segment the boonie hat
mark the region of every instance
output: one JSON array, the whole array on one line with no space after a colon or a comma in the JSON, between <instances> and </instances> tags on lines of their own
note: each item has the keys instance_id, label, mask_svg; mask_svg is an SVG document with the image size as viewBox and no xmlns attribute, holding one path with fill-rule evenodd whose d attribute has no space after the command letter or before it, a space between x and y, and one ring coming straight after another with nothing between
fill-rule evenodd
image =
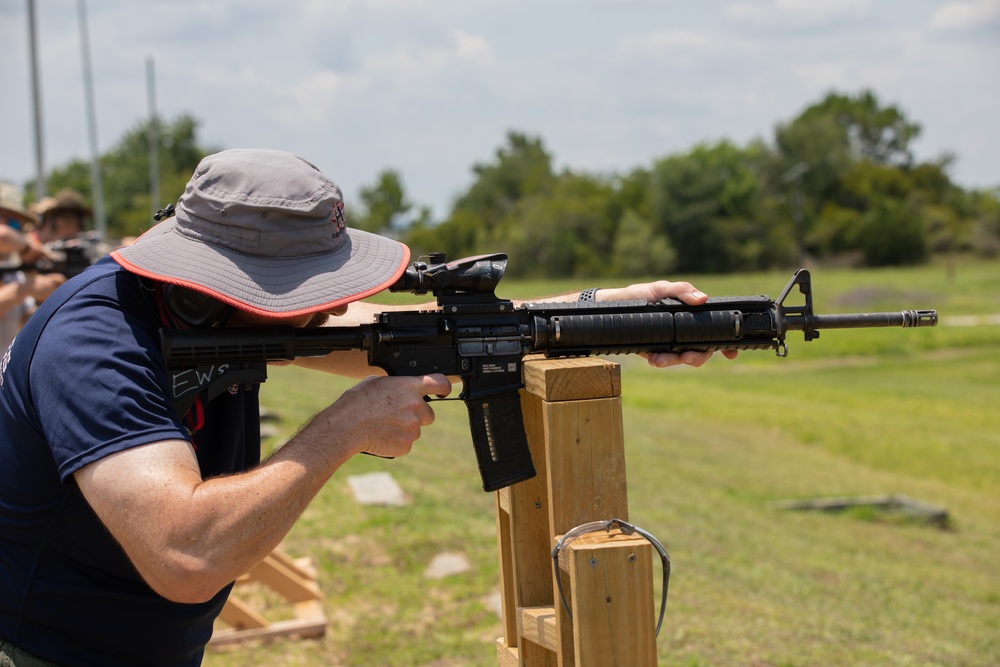
<instances>
[{"instance_id":1,"label":"boonie hat","mask_svg":"<svg viewBox=\"0 0 1000 667\"><path fill-rule=\"evenodd\" d=\"M401 276L409 261L409 249L402 243L346 226L342 190L313 164L288 152L263 149L232 149L202 159L176 206L174 216L157 224L130 245L111 252L113 258L126 269L141 276L194 289L240 309L266 316L293 316L327 310L370 296L390 286Z\"/></svg>"},{"instance_id":2,"label":"boonie hat","mask_svg":"<svg viewBox=\"0 0 1000 667\"><path fill-rule=\"evenodd\" d=\"M14 221L25 224L38 222L38 216L23 207L21 200L21 189L12 184L4 182L0 182L0 222Z\"/></svg>"},{"instance_id":3,"label":"boonie hat","mask_svg":"<svg viewBox=\"0 0 1000 667\"><path fill-rule=\"evenodd\" d=\"M34 205L33 210L43 217L50 214L67 213L77 214L82 218L91 216L92 212L90 208L85 205L83 194L70 189L63 189L54 196L44 197Z\"/></svg>"}]
</instances>

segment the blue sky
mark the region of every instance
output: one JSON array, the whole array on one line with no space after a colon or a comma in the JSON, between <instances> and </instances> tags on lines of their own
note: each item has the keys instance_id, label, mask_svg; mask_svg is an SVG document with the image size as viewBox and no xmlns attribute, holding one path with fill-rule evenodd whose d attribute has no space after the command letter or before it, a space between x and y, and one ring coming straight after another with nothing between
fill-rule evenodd
<instances>
[{"instance_id":1,"label":"blue sky","mask_svg":"<svg viewBox=\"0 0 1000 667\"><path fill-rule=\"evenodd\" d=\"M201 122L201 143L215 148L264 147L291 150L313 161L343 187L349 201L385 167L399 170L410 198L444 216L453 198L470 185L473 164L490 160L510 129L541 136L560 167L590 172L624 172L706 141L771 139L775 124L788 121L831 90L852 94L870 86L885 104L897 104L924 129L914 147L922 160L955 153L952 177L966 187L1000 187L1000 0L787 0L678 2L667 0L210 0L88 0L87 8L99 148L102 152L147 116L146 59L155 62L157 111L168 120L189 112ZM81 59L78 0L36 0L45 164L50 167L90 155ZM0 0L0 82L2 86L0 178L21 185L35 174L26 0Z\"/></svg>"}]
</instances>

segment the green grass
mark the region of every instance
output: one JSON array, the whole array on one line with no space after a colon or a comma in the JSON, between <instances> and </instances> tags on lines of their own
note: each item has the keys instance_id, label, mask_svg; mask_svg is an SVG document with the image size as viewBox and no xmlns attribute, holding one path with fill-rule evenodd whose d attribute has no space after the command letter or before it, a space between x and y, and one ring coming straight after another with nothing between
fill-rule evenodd
<instances>
[{"instance_id":1,"label":"green grass","mask_svg":"<svg viewBox=\"0 0 1000 667\"><path fill-rule=\"evenodd\" d=\"M673 569L666 621L657 644L661 666L949 665L990 667L1000 660L1000 326L941 327L935 329L830 331L808 344L791 334L787 360L766 352L748 352L731 362L717 357L700 369L653 370L636 357L616 357L623 366L623 400L631 519L660 538L670 551ZM436 403L437 418L408 457L390 461L358 456L326 485L287 538L286 551L315 561L331 624L324 639L257 643L207 654L207 666L253 665L434 666L496 665L494 642L502 628L484 600L498 588L493 499L480 491L464 407L458 402ZM938 308L942 315L1000 313L1000 265L971 261L948 279L944 264L891 271L814 270L816 311L841 312L907 308ZM778 499L901 493L950 510L949 531L909 522L882 521L866 512L827 513L781 511L771 506ZM350 385L347 380L290 368L274 370L264 389L264 403L281 416L281 438ZM390 470L412 501L403 508L367 508L352 501L345 477L374 470ZM744 276L697 277L693 282L711 295L778 294L790 275L773 273ZM472 570L439 581L421 576L435 553L458 550L468 555ZM510 283L501 290L508 297L561 291L567 285Z\"/></svg>"}]
</instances>

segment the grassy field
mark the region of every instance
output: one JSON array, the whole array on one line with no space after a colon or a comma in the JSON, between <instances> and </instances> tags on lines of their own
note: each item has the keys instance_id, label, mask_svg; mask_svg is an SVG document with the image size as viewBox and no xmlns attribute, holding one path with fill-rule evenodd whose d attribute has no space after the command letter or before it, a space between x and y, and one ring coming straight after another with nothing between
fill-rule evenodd
<instances>
[{"instance_id":1,"label":"grassy field","mask_svg":"<svg viewBox=\"0 0 1000 667\"><path fill-rule=\"evenodd\" d=\"M817 313L937 307L943 322L937 329L830 331L811 343L792 333L787 360L766 352L743 353L735 362L717 358L701 369L653 370L636 357L621 357L631 519L660 538L670 551L673 567L666 621L657 643L661 666L743 665L785 667L829 665L994 666L1000 657L1000 325L959 326L962 316L1000 313L1000 264L966 261L953 274L943 265L887 271L816 270L813 275ZM494 642L502 630L489 602L498 585L493 500L481 491L461 402L436 403L438 418L408 457L392 461L357 456L318 496L284 543L287 552L315 560L330 622L326 636L318 640L279 640L208 651L206 666L265 665L424 666L496 665ZM296 369L276 369L264 388L264 404L280 416L278 442L349 385L344 380ZM775 510L776 500L899 493L949 509L947 530L862 510L838 514ZM389 470L408 494L410 505L394 508L361 506L352 499L345 478L374 470ZM711 295L779 294L790 274L697 277L693 282ZM462 551L471 563L470 571L437 581L422 574L436 553ZM508 297L556 292L568 285L512 283L500 289Z\"/></svg>"}]
</instances>

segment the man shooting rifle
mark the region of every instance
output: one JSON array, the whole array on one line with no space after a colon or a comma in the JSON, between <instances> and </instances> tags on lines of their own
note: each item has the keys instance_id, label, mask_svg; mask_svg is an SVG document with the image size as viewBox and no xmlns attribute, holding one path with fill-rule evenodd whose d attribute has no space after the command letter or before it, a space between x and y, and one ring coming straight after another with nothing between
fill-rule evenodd
<instances>
[{"instance_id":1,"label":"man shooting rifle","mask_svg":"<svg viewBox=\"0 0 1000 667\"><path fill-rule=\"evenodd\" d=\"M311 499L348 459L361 452L393 457L405 455L435 415L424 397L449 394L452 386L443 372L377 377L364 350L346 349L295 363L365 379L336 399L263 463L260 459L258 385L238 381L213 398L198 398L180 415L175 412L171 373L161 351L160 330L218 329L230 332L252 327L320 327L328 318L355 328L402 309L365 304L362 300L396 283L408 268L409 249L393 240L347 228L341 189L308 161L280 151L250 149L219 152L201 161L176 206L176 215L157 224L133 244L112 253L58 288L30 319L0 362L0 651L0 662L73 665L198 665L233 581L267 556L282 540ZM688 283L660 281L598 292L597 299L649 301L671 298L696 306L708 298ZM654 366L703 365L712 351L652 351L647 357ZM549 301L577 301L576 293Z\"/></svg>"}]
</instances>

